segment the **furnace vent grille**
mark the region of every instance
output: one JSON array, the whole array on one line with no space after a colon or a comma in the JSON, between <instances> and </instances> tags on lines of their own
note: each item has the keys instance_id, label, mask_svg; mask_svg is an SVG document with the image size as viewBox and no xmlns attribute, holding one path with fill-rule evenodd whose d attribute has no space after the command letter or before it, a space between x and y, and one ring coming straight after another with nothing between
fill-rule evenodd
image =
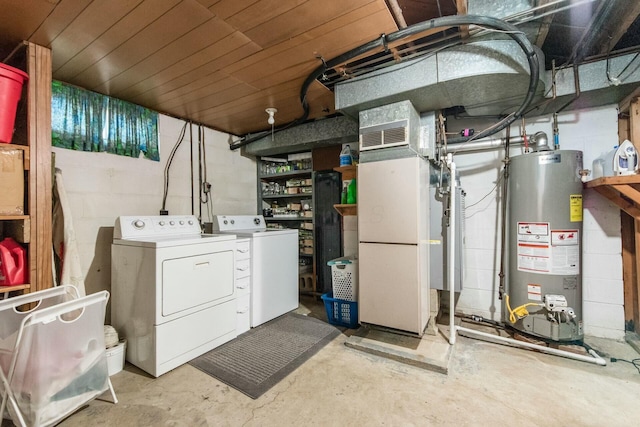
<instances>
[{"instance_id":1,"label":"furnace vent grille","mask_svg":"<svg viewBox=\"0 0 640 427\"><path fill-rule=\"evenodd\" d=\"M409 143L408 121L406 120L390 123L360 129L360 150L363 151L374 149L405 145Z\"/></svg>"}]
</instances>

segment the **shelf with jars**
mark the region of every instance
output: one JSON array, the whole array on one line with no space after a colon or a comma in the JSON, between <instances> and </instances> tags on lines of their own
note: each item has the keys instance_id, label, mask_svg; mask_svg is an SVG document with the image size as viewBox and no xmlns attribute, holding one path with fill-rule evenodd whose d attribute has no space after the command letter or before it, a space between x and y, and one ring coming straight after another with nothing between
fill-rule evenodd
<instances>
[{"instance_id":1,"label":"shelf with jars","mask_svg":"<svg viewBox=\"0 0 640 427\"><path fill-rule=\"evenodd\" d=\"M314 177L311 152L307 152L260 158L258 164L258 195L259 205L265 219L268 228L282 228L297 229L299 238L299 277L304 279L304 285L300 285L300 293L315 293L315 277L314 222Z\"/></svg>"}]
</instances>

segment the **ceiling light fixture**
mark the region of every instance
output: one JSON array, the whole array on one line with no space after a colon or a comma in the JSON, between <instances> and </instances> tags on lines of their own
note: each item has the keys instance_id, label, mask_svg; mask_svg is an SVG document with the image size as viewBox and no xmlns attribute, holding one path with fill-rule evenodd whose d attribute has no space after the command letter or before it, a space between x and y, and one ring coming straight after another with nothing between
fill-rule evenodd
<instances>
[{"instance_id":1,"label":"ceiling light fixture","mask_svg":"<svg viewBox=\"0 0 640 427\"><path fill-rule=\"evenodd\" d=\"M271 130L272 142L274 139L274 129L275 119L274 115L278 110L275 108L270 107L265 109L266 112L269 116L267 121L270 126L271 124Z\"/></svg>"},{"instance_id":2,"label":"ceiling light fixture","mask_svg":"<svg viewBox=\"0 0 640 427\"><path fill-rule=\"evenodd\" d=\"M269 115L267 122L269 122L267 123L273 126L275 122L275 117L274 119L275 112L276 114L278 110L275 108L268 108L265 110L268 115Z\"/></svg>"}]
</instances>

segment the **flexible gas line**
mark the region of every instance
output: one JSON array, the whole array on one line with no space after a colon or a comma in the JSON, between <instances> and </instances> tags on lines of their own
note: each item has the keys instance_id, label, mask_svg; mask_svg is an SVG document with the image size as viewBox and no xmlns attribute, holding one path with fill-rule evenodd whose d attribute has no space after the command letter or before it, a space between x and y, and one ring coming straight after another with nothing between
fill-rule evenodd
<instances>
[{"instance_id":1,"label":"flexible gas line","mask_svg":"<svg viewBox=\"0 0 640 427\"><path fill-rule=\"evenodd\" d=\"M513 309L511 309L509 301L509 295L505 293L505 301L506 307L509 312L509 321L513 324L515 324L517 320L524 318L530 314L526 308L530 306L542 307L544 304L534 303L527 303L519 306Z\"/></svg>"}]
</instances>

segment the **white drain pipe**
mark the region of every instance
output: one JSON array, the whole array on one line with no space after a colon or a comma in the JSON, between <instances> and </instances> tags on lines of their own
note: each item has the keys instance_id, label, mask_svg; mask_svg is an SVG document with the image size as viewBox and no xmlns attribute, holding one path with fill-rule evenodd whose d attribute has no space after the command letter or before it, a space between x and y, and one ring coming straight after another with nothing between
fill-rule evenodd
<instances>
[{"instance_id":1,"label":"white drain pipe","mask_svg":"<svg viewBox=\"0 0 640 427\"><path fill-rule=\"evenodd\" d=\"M456 232L455 228L456 220L456 198L457 194L456 187L456 166L453 160L453 153L447 153L447 163L450 171L449 188L449 234L448 273L448 286L450 299L449 306L449 326L450 330L449 337L449 341L450 345L454 345L456 340L456 330L454 322L455 306L455 240Z\"/></svg>"},{"instance_id":2,"label":"white drain pipe","mask_svg":"<svg viewBox=\"0 0 640 427\"><path fill-rule=\"evenodd\" d=\"M553 355L595 364L602 366L606 366L606 360L599 356L594 350L590 349L588 351L591 357L540 345L527 342L519 341L514 339L491 334L459 326L454 328L464 336L468 335L472 338L485 339L486 341L495 342L502 344L510 345L522 348L534 350Z\"/></svg>"}]
</instances>

